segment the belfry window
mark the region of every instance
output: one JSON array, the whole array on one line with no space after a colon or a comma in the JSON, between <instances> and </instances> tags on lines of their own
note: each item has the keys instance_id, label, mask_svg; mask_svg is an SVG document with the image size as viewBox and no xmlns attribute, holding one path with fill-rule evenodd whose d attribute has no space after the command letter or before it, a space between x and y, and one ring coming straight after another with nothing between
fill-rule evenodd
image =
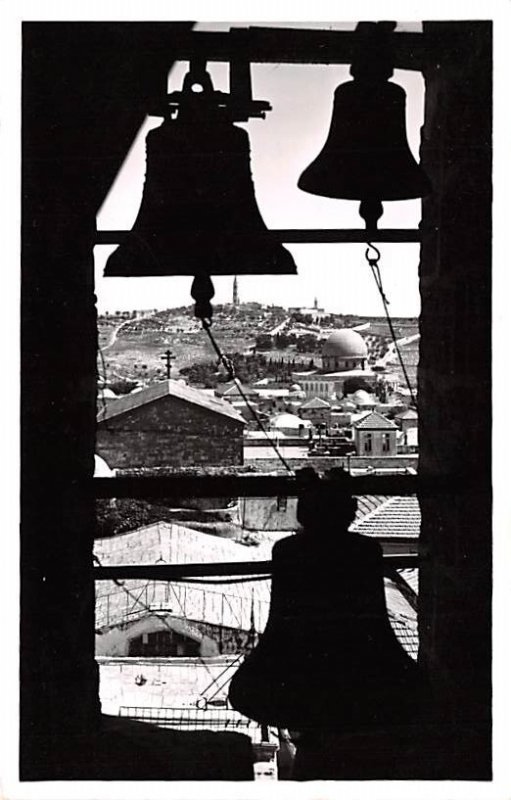
<instances>
[{"instance_id":1,"label":"belfry window","mask_svg":"<svg viewBox=\"0 0 511 800\"><path fill-rule=\"evenodd\" d=\"M98 655L103 688L120 658L195 657L208 704L221 698L220 658L249 651L261 631L268 599L257 593L268 576L269 558L252 556L272 539L275 512L296 501L295 461L345 467L354 473L359 506L381 497L380 516L393 508L388 499L419 497L411 511L421 527L420 661L431 669L436 695L433 725L424 730L433 760L411 753L406 766L415 778L490 780L491 555L490 445L488 420L491 258L491 23L457 21L398 26L390 32L396 78L405 83L415 117L426 86L421 162L434 190L425 200L383 199L384 214L377 228L374 202L363 208L371 237L357 215L358 202L320 198L323 223L311 224L306 205L317 201L304 191L302 212L284 197L319 153L320 139L304 153L282 155L282 141L293 142L321 82L330 107L336 85L344 85L361 42L355 26L220 26L220 30L192 30L188 23L24 23L23 313L23 464L21 680L21 780L110 779L137 772L133 760L108 761L98 743L99 693L92 631L108 655ZM265 278L247 272L237 276L211 273L216 295L199 279L194 298L203 310L214 303L213 324L201 330L187 299L194 275L153 275L158 300L146 300L144 277L113 276L109 299L101 298L97 371L92 252L96 248L98 276L103 272L105 247L141 240L141 230L130 235L143 184L143 137L163 110L172 122L185 93L193 117L195 100L182 84L189 70L220 113L225 113L227 88L236 98L235 117L255 109L254 117L233 122L232 140L246 156L246 130L250 135L254 180L271 250L287 274ZM289 360L301 361L303 373L322 369L320 348L303 356L286 341L288 308L303 305L303 297L290 299L291 261L330 295L342 298L362 266L367 269L362 295L374 290L379 312L383 308L369 266L384 283L414 286L420 254L421 338L401 328L400 311L392 309L400 355L420 358L416 381L404 382L402 364L381 332L368 342L369 356L342 358L342 366L390 376L385 398L378 398L378 412L389 416L418 400L421 455L402 454L398 475L366 468L374 453L372 434L362 431L363 455L315 429L297 445L296 412L300 391L331 395L329 379L304 382L292 397ZM250 373L253 336L245 336L249 314L263 317L273 349L262 353L266 375ZM163 695L166 686L136 670L129 686L130 693ZM122 189L121 164L131 159L140 195ZM369 412L336 403L332 411L355 425ZM115 179L127 206L116 216L106 196ZM191 257L177 225L167 256ZM141 719L143 704L118 703L114 715ZM272 112L258 102L269 102L287 132L267 136ZM272 195L270 177L277 162L289 170ZM194 338L199 329L210 351L197 362ZM159 304L163 292L182 310L169 315ZM241 401L223 391L239 375ZM158 630L138 627L144 615L162 621ZM290 93L291 75L315 75ZM325 356L326 369L342 369L340 355ZM103 616L94 620L94 580ZM323 253L332 253L307 264L308 248ZM260 88L271 75L276 88L266 96ZM94 480L91 475L95 445L101 460ZM94 529L103 533L91 561ZM126 270L132 254L128 250L116 270ZM127 307L115 306L123 283ZM390 434L383 433L382 456L390 449ZM398 568L417 568L417 554ZM460 391L470 392L470 403L459 404ZM418 158L419 124L411 147ZM83 764L84 743L95 758ZM353 318L349 330L371 322ZM211 75L214 95L210 95L204 69ZM382 257L371 250L364 262L368 239ZM234 344L240 352L230 372ZM101 378L96 410L96 370ZM173 60L181 71L167 76ZM40 430L49 431L41 449Z\"/></svg>"}]
</instances>

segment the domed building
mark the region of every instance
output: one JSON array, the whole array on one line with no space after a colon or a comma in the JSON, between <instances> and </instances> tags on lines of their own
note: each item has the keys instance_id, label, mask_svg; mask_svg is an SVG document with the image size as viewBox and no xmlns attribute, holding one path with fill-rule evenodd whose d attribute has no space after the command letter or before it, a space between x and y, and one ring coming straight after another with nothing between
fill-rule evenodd
<instances>
[{"instance_id":1,"label":"domed building","mask_svg":"<svg viewBox=\"0 0 511 800\"><path fill-rule=\"evenodd\" d=\"M359 411L370 410L374 409L377 404L377 400L371 395L366 391L360 389L351 395L351 399L356 406Z\"/></svg>"},{"instance_id":2,"label":"domed building","mask_svg":"<svg viewBox=\"0 0 511 800\"><path fill-rule=\"evenodd\" d=\"M333 332L323 344L322 353L322 363L324 372L344 371L356 369L365 370L368 357L368 350L363 338L359 333L351 329L341 329Z\"/></svg>"},{"instance_id":3,"label":"domed building","mask_svg":"<svg viewBox=\"0 0 511 800\"><path fill-rule=\"evenodd\" d=\"M270 421L270 429L279 431L287 436L303 436L311 426L311 422L309 420L300 418L296 415L288 413L281 413L274 417Z\"/></svg>"},{"instance_id":4,"label":"domed building","mask_svg":"<svg viewBox=\"0 0 511 800\"><path fill-rule=\"evenodd\" d=\"M291 379L297 382L305 392L307 399L317 397L324 400L335 401L344 395L344 383L347 379L363 378L368 387L372 389L377 379L377 375L367 366L368 358L368 350L362 335L353 329L339 329L333 331L323 344L321 357L322 361L322 368L303 372L294 372Z\"/></svg>"}]
</instances>

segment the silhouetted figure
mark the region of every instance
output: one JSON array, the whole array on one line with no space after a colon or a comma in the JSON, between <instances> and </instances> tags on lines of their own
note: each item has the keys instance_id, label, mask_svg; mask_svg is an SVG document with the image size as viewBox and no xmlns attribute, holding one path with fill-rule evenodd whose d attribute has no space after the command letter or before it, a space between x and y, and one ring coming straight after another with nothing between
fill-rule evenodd
<instances>
[{"instance_id":1,"label":"silhouetted figure","mask_svg":"<svg viewBox=\"0 0 511 800\"><path fill-rule=\"evenodd\" d=\"M384 731L408 724L417 716L424 692L423 681L416 663L404 651L393 633L387 614L384 591L382 550L379 543L347 530L354 518L357 504L349 492L351 477L342 470L332 470L329 479L321 481L311 469L304 472L297 510L301 531L276 543L272 555L272 591L268 624L258 644L233 677L229 693L232 705L247 716L259 722L299 731L296 778L330 778L349 777L350 768L342 764L342 754L327 753L343 736L366 732Z\"/></svg>"}]
</instances>

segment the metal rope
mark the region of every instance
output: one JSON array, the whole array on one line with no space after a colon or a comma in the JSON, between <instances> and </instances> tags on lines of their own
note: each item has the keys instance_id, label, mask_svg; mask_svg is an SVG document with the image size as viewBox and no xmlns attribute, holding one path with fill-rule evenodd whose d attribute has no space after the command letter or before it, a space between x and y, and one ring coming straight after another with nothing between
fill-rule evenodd
<instances>
[{"instance_id":1,"label":"metal rope","mask_svg":"<svg viewBox=\"0 0 511 800\"><path fill-rule=\"evenodd\" d=\"M390 304L384 292L380 269L378 263L381 256L380 251L372 243L367 243L368 247L365 254L366 259L371 269L377 287L382 300L384 311L401 368L403 372L408 391L409 391L412 405L417 411L417 401L402 357L397 338L390 314L388 308ZM376 256L370 257L370 247L376 254Z\"/></svg>"},{"instance_id":2,"label":"metal rope","mask_svg":"<svg viewBox=\"0 0 511 800\"><path fill-rule=\"evenodd\" d=\"M260 419L250 403L244 391L238 378L236 377L233 363L221 350L211 330L211 321L201 317L201 322L218 357L219 361L225 368L229 377L234 383L239 393L258 426L271 445L280 461L288 472L293 474L293 471L284 458L264 427Z\"/></svg>"},{"instance_id":3,"label":"metal rope","mask_svg":"<svg viewBox=\"0 0 511 800\"><path fill-rule=\"evenodd\" d=\"M365 257L371 269L377 287L382 300L384 310L395 349L405 380L410 396L412 406L418 411L417 400L411 386L408 374L402 357L397 338L388 307L390 304L385 294L379 266L379 261L381 257L381 253L374 244L367 242L367 248L365 253ZM440 467L441 462L437 455L436 450L424 426L423 427L423 435L429 446L432 456ZM377 255L371 256L370 249Z\"/></svg>"}]
</instances>

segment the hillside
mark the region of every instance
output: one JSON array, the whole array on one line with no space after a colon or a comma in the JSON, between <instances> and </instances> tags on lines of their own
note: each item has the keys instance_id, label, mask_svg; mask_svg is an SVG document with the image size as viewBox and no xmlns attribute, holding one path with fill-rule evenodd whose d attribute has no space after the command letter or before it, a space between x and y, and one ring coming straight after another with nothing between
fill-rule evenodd
<instances>
[{"instance_id":1,"label":"hillside","mask_svg":"<svg viewBox=\"0 0 511 800\"><path fill-rule=\"evenodd\" d=\"M98 367L101 376L106 383L121 379L143 381L162 380L166 375L164 352L170 349L172 356L172 377L179 378L180 371L193 365L215 361L216 357L209 341L198 320L194 319L192 307L155 312L139 318L99 317L98 322L98 335L101 352ZM226 353L248 354L255 351L257 342L266 341L266 346L257 349L268 357L288 362L297 359L320 363L321 342L334 328L368 326L360 331L368 346L371 361L381 358L388 350L390 338L387 322L384 318L347 315L331 315L303 339L296 335L296 321L286 310L279 307L264 307L254 303L237 306L219 306L215 308L213 331L222 350ZM398 338L408 337L418 333L417 319L400 318L393 321Z\"/></svg>"}]
</instances>

